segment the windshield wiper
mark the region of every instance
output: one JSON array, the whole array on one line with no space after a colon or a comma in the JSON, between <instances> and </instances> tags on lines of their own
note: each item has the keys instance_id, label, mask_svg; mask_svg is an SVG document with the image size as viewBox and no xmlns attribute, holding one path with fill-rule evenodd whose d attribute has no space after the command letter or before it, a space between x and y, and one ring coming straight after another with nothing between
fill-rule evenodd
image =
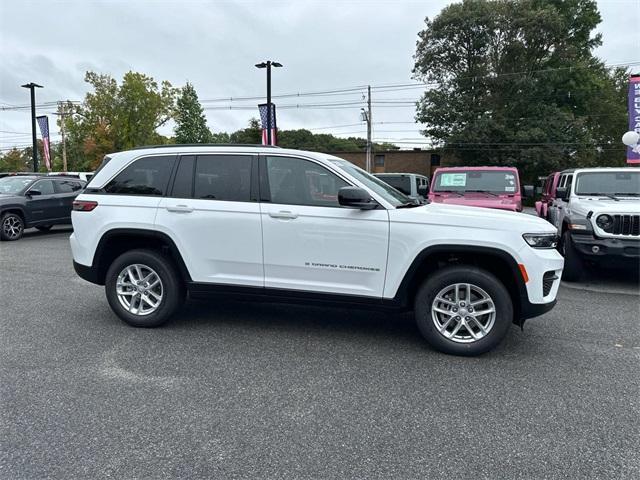
<instances>
[{"instance_id":1,"label":"windshield wiper","mask_svg":"<svg viewBox=\"0 0 640 480\"><path fill-rule=\"evenodd\" d=\"M462 197L464 196L463 194L458 191L450 190L436 190L433 192L437 194L440 193L454 193Z\"/></svg>"},{"instance_id":2,"label":"windshield wiper","mask_svg":"<svg viewBox=\"0 0 640 480\"><path fill-rule=\"evenodd\" d=\"M630 192L617 192L613 195L628 196L640 196L640 193Z\"/></svg>"},{"instance_id":3,"label":"windshield wiper","mask_svg":"<svg viewBox=\"0 0 640 480\"><path fill-rule=\"evenodd\" d=\"M620 199L615 196L616 195L605 193L597 193L591 192L589 193L580 193L577 195L592 196L602 196L607 197L616 201L620 201Z\"/></svg>"},{"instance_id":4,"label":"windshield wiper","mask_svg":"<svg viewBox=\"0 0 640 480\"><path fill-rule=\"evenodd\" d=\"M465 190L465 192L479 193L483 193L494 196L494 197L498 197L500 196L492 192L483 190Z\"/></svg>"}]
</instances>

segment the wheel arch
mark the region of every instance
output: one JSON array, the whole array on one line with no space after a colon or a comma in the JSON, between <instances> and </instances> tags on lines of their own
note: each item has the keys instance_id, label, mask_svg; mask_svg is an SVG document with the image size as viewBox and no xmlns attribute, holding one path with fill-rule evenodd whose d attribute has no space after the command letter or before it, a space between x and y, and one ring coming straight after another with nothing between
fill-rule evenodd
<instances>
[{"instance_id":1,"label":"wheel arch","mask_svg":"<svg viewBox=\"0 0 640 480\"><path fill-rule=\"evenodd\" d=\"M103 234L96 248L93 259L92 266L96 283L104 285L107 271L112 262L121 254L134 249L144 249L158 251L171 259L178 271L184 283L191 281L191 277L180 252L174 241L167 234L155 230L141 229L112 229Z\"/></svg>"},{"instance_id":2,"label":"wheel arch","mask_svg":"<svg viewBox=\"0 0 640 480\"><path fill-rule=\"evenodd\" d=\"M396 293L395 300L402 305L411 308L417 292L423 281L433 272L451 265L472 265L487 270L501 280L512 300L514 311L514 322L521 324L521 316L523 299L528 298L526 287L519 265L512 255L505 251L491 247L456 245L438 245L425 248L418 254L405 274Z\"/></svg>"},{"instance_id":3,"label":"wheel arch","mask_svg":"<svg viewBox=\"0 0 640 480\"><path fill-rule=\"evenodd\" d=\"M0 216L1 216L7 213L13 213L19 215L24 223L26 229L27 222L27 218L26 213L22 207L21 206L13 205L6 205L8 206L3 206L1 210L0 211Z\"/></svg>"}]
</instances>

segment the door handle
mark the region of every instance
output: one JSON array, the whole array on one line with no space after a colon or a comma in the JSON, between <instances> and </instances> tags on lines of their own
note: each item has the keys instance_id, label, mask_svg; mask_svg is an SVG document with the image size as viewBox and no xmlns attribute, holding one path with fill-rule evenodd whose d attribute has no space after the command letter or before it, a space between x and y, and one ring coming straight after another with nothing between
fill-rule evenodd
<instances>
[{"instance_id":1,"label":"door handle","mask_svg":"<svg viewBox=\"0 0 640 480\"><path fill-rule=\"evenodd\" d=\"M181 213L188 213L193 212L193 208L186 205L176 205L174 206L168 206L167 205L166 210L170 212Z\"/></svg>"},{"instance_id":2,"label":"door handle","mask_svg":"<svg viewBox=\"0 0 640 480\"><path fill-rule=\"evenodd\" d=\"M298 217L298 215L297 214L290 211L281 211L277 212L269 212L269 216L273 218L284 219L294 219Z\"/></svg>"}]
</instances>

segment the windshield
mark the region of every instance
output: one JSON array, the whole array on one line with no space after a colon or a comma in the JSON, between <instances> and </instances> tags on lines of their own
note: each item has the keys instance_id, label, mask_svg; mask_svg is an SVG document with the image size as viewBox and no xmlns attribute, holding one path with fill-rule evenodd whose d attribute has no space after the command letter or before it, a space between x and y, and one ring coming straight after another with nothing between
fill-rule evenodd
<instances>
[{"instance_id":1,"label":"windshield","mask_svg":"<svg viewBox=\"0 0 640 480\"><path fill-rule=\"evenodd\" d=\"M380 175L376 175L376 178L378 178L406 195L411 195L411 181L410 177L406 176Z\"/></svg>"},{"instance_id":2,"label":"windshield","mask_svg":"<svg viewBox=\"0 0 640 480\"><path fill-rule=\"evenodd\" d=\"M0 194L17 194L30 184L33 180L33 178L27 177L7 177L0 179Z\"/></svg>"},{"instance_id":3,"label":"windshield","mask_svg":"<svg viewBox=\"0 0 640 480\"><path fill-rule=\"evenodd\" d=\"M591 195L608 194L624 196L625 195L636 196L640 195L640 171L613 171L609 172L584 172L577 175L575 190L576 195Z\"/></svg>"},{"instance_id":4,"label":"windshield","mask_svg":"<svg viewBox=\"0 0 640 480\"><path fill-rule=\"evenodd\" d=\"M453 191L457 192L474 191L483 191L506 194L515 194L519 189L516 172L510 171L494 171L473 170L469 171L457 171L441 172L437 173L433 182L432 192L445 191Z\"/></svg>"},{"instance_id":5,"label":"windshield","mask_svg":"<svg viewBox=\"0 0 640 480\"><path fill-rule=\"evenodd\" d=\"M345 160L340 159L338 160L331 158L331 162L362 183L368 188L373 191L395 207L403 204L412 203L411 199L399 191L395 189L383 181L377 178L351 163Z\"/></svg>"}]
</instances>

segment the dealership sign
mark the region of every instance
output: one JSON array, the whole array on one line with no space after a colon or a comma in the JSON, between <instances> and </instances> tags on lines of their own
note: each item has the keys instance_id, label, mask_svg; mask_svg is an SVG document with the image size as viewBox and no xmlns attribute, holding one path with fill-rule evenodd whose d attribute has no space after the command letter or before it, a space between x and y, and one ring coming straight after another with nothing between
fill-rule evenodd
<instances>
[{"instance_id":1,"label":"dealership sign","mask_svg":"<svg viewBox=\"0 0 640 480\"><path fill-rule=\"evenodd\" d=\"M629 130L640 133L640 76L637 75L630 78L628 98L629 126ZM627 148L627 163L640 164L640 148L629 146Z\"/></svg>"}]
</instances>

